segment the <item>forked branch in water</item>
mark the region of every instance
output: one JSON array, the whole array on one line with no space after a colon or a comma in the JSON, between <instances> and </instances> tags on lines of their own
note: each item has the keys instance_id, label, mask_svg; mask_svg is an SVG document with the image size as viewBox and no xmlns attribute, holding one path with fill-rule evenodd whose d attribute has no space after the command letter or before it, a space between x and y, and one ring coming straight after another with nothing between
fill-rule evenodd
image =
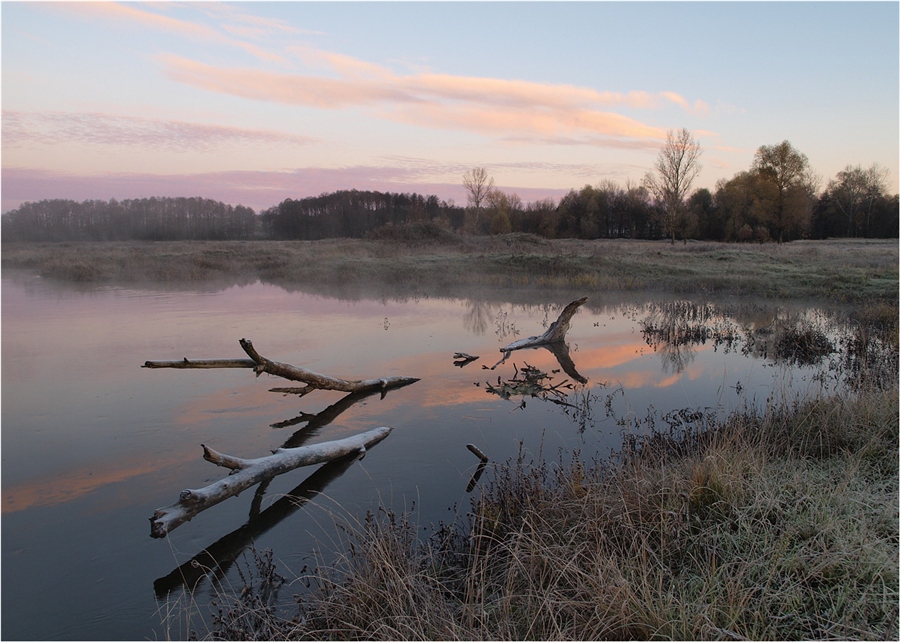
<instances>
[{"instance_id":1,"label":"forked branch in water","mask_svg":"<svg viewBox=\"0 0 900 642\"><path fill-rule=\"evenodd\" d=\"M552 352L557 359L563 369L570 377L583 384L587 382L587 378L578 373L572 360L565 339L572 319L578 308L587 301L587 297L583 297L568 304L563 310L556 321L551 324L544 334L515 341L500 349L503 354L502 360L490 368L492 370L506 362L512 351L527 348L543 347Z\"/></svg>"},{"instance_id":2,"label":"forked branch in water","mask_svg":"<svg viewBox=\"0 0 900 642\"><path fill-rule=\"evenodd\" d=\"M587 301L588 297L583 297L568 304L563 310L556 321L551 324L547 330L541 335L518 340L501 348L501 352L508 353L515 350L548 344L563 342L569 327L571 319L574 315L579 307Z\"/></svg>"},{"instance_id":3,"label":"forked branch in water","mask_svg":"<svg viewBox=\"0 0 900 642\"><path fill-rule=\"evenodd\" d=\"M317 389L333 390L351 393L369 391L381 391L384 395L387 390L417 382L417 378L401 376L351 381L320 374L300 367L273 361L262 356L257 352L250 340L241 338L240 345L251 359L217 359L168 361L145 361L144 368L252 368L258 375L265 373L305 384L302 388L292 390L296 394L303 395Z\"/></svg>"}]
</instances>

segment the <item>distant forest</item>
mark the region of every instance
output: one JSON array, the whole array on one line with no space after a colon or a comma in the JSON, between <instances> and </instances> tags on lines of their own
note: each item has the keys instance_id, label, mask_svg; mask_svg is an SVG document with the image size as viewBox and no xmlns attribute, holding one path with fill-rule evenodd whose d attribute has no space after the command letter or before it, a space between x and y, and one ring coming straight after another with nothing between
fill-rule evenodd
<instances>
[{"instance_id":1,"label":"distant forest","mask_svg":"<svg viewBox=\"0 0 900 642\"><path fill-rule=\"evenodd\" d=\"M10 241L243 240L247 239L310 240L341 237L362 238L384 227L428 222L453 231L470 234L530 233L550 238L618 238L661 239L667 236L660 209L644 186L623 187L609 181L571 191L558 202L548 199L525 204L516 196L492 188L463 208L434 196L349 190L296 200L290 199L257 214L251 208L200 198L149 198L119 201L92 201L51 200L28 202L2 216L2 240ZM744 171L728 181L720 181L715 192L699 188L688 198L677 229L677 238L741 242L836 237L896 238L900 233L897 196L873 190L852 192L838 181L832 181L820 196L798 188L784 197L779 216L772 215L763 177Z\"/></svg>"}]
</instances>

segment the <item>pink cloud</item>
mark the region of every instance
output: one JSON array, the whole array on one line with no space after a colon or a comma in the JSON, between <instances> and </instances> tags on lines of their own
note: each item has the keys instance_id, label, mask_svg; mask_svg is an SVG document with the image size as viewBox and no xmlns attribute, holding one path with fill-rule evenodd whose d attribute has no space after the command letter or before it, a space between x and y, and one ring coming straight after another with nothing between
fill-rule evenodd
<instances>
[{"instance_id":1,"label":"pink cloud","mask_svg":"<svg viewBox=\"0 0 900 642\"><path fill-rule=\"evenodd\" d=\"M693 112L703 107L700 100L691 107L684 98L671 92L654 95L643 92L601 92L585 87L524 81L434 74L397 75L385 67L347 56L295 46L292 50L309 65L322 67L339 77L283 73L249 68L224 68L172 55L160 56L166 75L173 80L211 91L257 100L327 109L358 107L374 109L378 117L424 127L470 131L497 136L569 136L600 135L625 139L660 141L665 137L665 130L605 109L610 106L656 108L663 98Z\"/></svg>"},{"instance_id":2,"label":"pink cloud","mask_svg":"<svg viewBox=\"0 0 900 642\"><path fill-rule=\"evenodd\" d=\"M709 106L705 101L699 100L695 101L693 105L690 104L688 100L679 94L669 91L663 91L660 95L670 102L679 106L690 113L705 115L709 113Z\"/></svg>"},{"instance_id":3,"label":"pink cloud","mask_svg":"<svg viewBox=\"0 0 900 642\"><path fill-rule=\"evenodd\" d=\"M329 109L372 104L383 101L398 102L415 99L401 90L372 81L354 82L337 79L279 73L247 68L241 69L225 69L171 55L163 55L158 58L164 63L166 76L174 80L210 91L234 95L246 98Z\"/></svg>"},{"instance_id":4,"label":"pink cloud","mask_svg":"<svg viewBox=\"0 0 900 642\"><path fill-rule=\"evenodd\" d=\"M274 62L284 62L283 57L252 44L232 37L211 27L175 18L139 8L135 4L110 2L81 2L77 3L62 3L58 6L64 9L89 18L99 17L121 23L130 23L141 26L178 34L191 39L218 43L239 48L259 59ZM167 6L163 4L145 5L157 8Z\"/></svg>"},{"instance_id":5,"label":"pink cloud","mask_svg":"<svg viewBox=\"0 0 900 642\"><path fill-rule=\"evenodd\" d=\"M383 117L414 125L426 125L434 128L472 131L499 136L515 133L541 137L567 136L593 134L623 138L648 138L657 140L665 137L665 131L615 113L572 109L512 108L505 109L481 104L458 105L432 102L423 102L396 106L378 112Z\"/></svg>"},{"instance_id":6,"label":"pink cloud","mask_svg":"<svg viewBox=\"0 0 900 642\"><path fill-rule=\"evenodd\" d=\"M535 106L560 109L621 106L645 109L660 109L662 97L688 110L692 109L684 98L672 92L662 92L656 95L643 91L632 91L624 94L619 92L601 92L590 88L564 84L539 83L530 81L426 73L400 77L386 67L344 55L305 47L291 47L290 51L297 54L307 63L325 67L343 76L359 77L364 76L401 87L410 95L430 96L455 101L467 101L524 108Z\"/></svg>"},{"instance_id":7,"label":"pink cloud","mask_svg":"<svg viewBox=\"0 0 900 642\"><path fill-rule=\"evenodd\" d=\"M601 137L640 141L664 139L665 130L608 110L613 108L658 109L672 103L693 114L708 112L708 105L699 99L692 104L676 92L651 93L646 91L614 92L567 84L431 73L400 75L385 66L345 55L294 44L281 50L302 60L309 67L323 69L328 75L294 74L254 68L223 68L169 54L158 55L166 75L173 80L209 91L264 101L326 109L357 107L375 109L378 117L423 127L468 131L504 138L559 137L580 144L597 144L581 141L586 137ZM105 3L79 3L65 8L79 15L115 21L117 25L137 25L179 35L186 38L240 48L261 61L284 64L290 62L282 55L251 42L284 42L271 36L306 33L281 21L253 16L227 5L181 5L205 14L215 24L203 24L166 15L181 9L180 5L143 5L109 2Z\"/></svg>"}]
</instances>

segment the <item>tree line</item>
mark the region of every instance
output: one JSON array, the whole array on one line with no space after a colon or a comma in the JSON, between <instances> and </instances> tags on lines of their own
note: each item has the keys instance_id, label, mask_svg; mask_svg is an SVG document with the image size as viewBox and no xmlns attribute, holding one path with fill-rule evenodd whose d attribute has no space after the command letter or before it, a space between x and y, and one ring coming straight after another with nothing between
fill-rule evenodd
<instances>
[{"instance_id":1,"label":"tree line","mask_svg":"<svg viewBox=\"0 0 900 642\"><path fill-rule=\"evenodd\" d=\"M690 189L700 170L701 148L688 130L670 131L654 165L640 183L627 183L624 187L610 180L569 192L558 204L543 200L525 207L515 194L506 195L493 187L493 180L482 167L466 172L462 182L469 195L463 229L478 234L524 231L549 237L671 239L692 239L737 242L788 241L803 238L851 237L896 238L900 233L900 209L897 195L887 191L887 170L874 163L871 167L848 166L821 188L822 180L811 168L807 157L787 142L758 147L750 168L716 184L714 192L706 188Z\"/></svg>"},{"instance_id":2,"label":"tree line","mask_svg":"<svg viewBox=\"0 0 900 642\"><path fill-rule=\"evenodd\" d=\"M439 222L449 229L461 229L466 210L433 195L425 196L414 193L384 193L375 191L343 190L297 200L287 198L278 205L262 211L259 216L260 232L265 238L315 240L338 237L361 238L383 226L422 222Z\"/></svg>"},{"instance_id":3,"label":"tree line","mask_svg":"<svg viewBox=\"0 0 900 642\"><path fill-rule=\"evenodd\" d=\"M79 203L71 200L57 199L26 203L2 216L2 238L6 241L26 241L49 242L69 241L178 240L231 240L252 238L256 232L258 224L256 213L249 207L229 205L215 200L200 198L170 198L166 197L125 200L90 200Z\"/></svg>"},{"instance_id":4,"label":"tree line","mask_svg":"<svg viewBox=\"0 0 900 642\"><path fill-rule=\"evenodd\" d=\"M551 238L615 238L687 240L692 239L737 242L788 241L803 238L850 237L895 238L900 234L898 195L887 192L887 171L879 166L848 166L825 184L811 169L807 157L786 141L757 149L751 167L717 183L714 190L690 188L699 171L702 149L685 129L669 132L656 163L641 181L621 184L608 180L571 191L558 201L545 199L525 204L517 194L499 191L484 167L465 172L462 181L468 195L465 208L431 195L344 190L298 199L289 199L256 215L251 208L200 198L155 198L120 201L91 201L47 200L23 205L2 216L2 238L8 241L201 240L362 238L382 227L428 222L461 233L479 235L524 232Z\"/></svg>"}]
</instances>

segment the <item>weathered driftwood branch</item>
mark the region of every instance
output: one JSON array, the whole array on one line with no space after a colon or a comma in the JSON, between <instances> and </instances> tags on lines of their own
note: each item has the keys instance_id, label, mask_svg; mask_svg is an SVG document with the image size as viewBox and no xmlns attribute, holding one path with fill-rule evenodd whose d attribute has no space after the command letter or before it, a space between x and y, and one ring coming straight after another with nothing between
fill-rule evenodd
<instances>
[{"instance_id":1,"label":"weathered driftwood branch","mask_svg":"<svg viewBox=\"0 0 900 642\"><path fill-rule=\"evenodd\" d=\"M240 339L240 345L251 359L223 359L189 360L185 358L179 361L146 361L143 367L155 368L253 368L258 375L265 373L305 384L304 388L290 389L293 393L302 395L316 389L336 390L350 393L377 390L385 394L387 390L417 382L418 378L399 376L376 379L349 381L313 372L304 368L277 362L261 356L256 350L249 339Z\"/></svg>"},{"instance_id":2,"label":"weathered driftwood branch","mask_svg":"<svg viewBox=\"0 0 900 642\"><path fill-rule=\"evenodd\" d=\"M224 368L255 368L257 363L250 359L214 359L190 360L185 357L181 360L169 361L146 361L142 367L151 368L201 369Z\"/></svg>"},{"instance_id":3,"label":"weathered driftwood branch","mask_svg":"<svg viewBox=\"0 0 900 642\"><path fill-rule=\"evenodd\" d=\"M292 435L281 447L290 448L299 446L307 439L318 432L321 428L330 424L349 408L360 401L378 393L377 389L356 393L349 393L333 404L317 413L302 412L294 418L270 424L271 428L279 428L292 427L303 423L307 424Z\"/></svg>"},{"instance_id":4,"label":"weathered driftwood branch","mask_svg":"<svg viewBox=\"0 0 900 642\"><path fill-rule=\"evenodd\" d=\"M299 467L334 460L354 452L364 454L366 449L384 439L391 431L391 427L380 427L352 437L310 446L295 448L279 448L272 455L255 459L243 459L219 453L203 445L205 459L234 471L231 475L203 488L182 490L178 503L157 510L151 518L151 537L163 537L172 530L208 508L261 482Z\"/></svg>"},{"instance_id":5,"label":"weathered driftwood branch","mask_svg":"<svg viewBox=\"0 0 900 642\"><path fill-rule=\"evenodd\" d=\"M587 297L583 297L568 304L563 310L556 321L551 324L547 330L541 335L518 340L501 348L501 352L507 353L520 349L565 341L565 336L569 328L571 319L579 307L587 301Z\"/></svg>"},{"instance_id":6,"label":"weathered driftwood branch","mask_svg":"<svg viewBox=\"0 0 900 642\"><path fill-rule=\"evenodd\" d=\"M486 461L482 460L479 464L475 472L471 478L467 485L466 492L471 493L475 488L487 465Z\"/></svg>"},{"instance_id":7,"label":"weathered driftwood branch","mask_svg":"<svg viewBox=\"0 0 900 642\"><path fill-rule=\"evenodd\" d=\"M489 461L489 459L478 447L473 444L469 443L466 447L481 460L476 470L467 485L466 492L469 493L475 488Z\"/></svg>"},{"instance_id":8,"label":"weathered driftwood branch","mask_svg":"<svg viewBox=\"0 0 900 642\"><path fill-rule=\"evenodd\" d=\"M569 303L563 310L556 321L552 323L545 333L516 341L500 349L504 357L491 367L483 366L483 368L492 370L506 362L512 351L526 348L543 347L551 351L557 359L563 369L570 377L583 384L587 382L587 378L578 373L570 356L568 348L565 342L565 338L568 331L571 319L579 307L587 301L587 296Z\"/></svg>"}]
</instances>

